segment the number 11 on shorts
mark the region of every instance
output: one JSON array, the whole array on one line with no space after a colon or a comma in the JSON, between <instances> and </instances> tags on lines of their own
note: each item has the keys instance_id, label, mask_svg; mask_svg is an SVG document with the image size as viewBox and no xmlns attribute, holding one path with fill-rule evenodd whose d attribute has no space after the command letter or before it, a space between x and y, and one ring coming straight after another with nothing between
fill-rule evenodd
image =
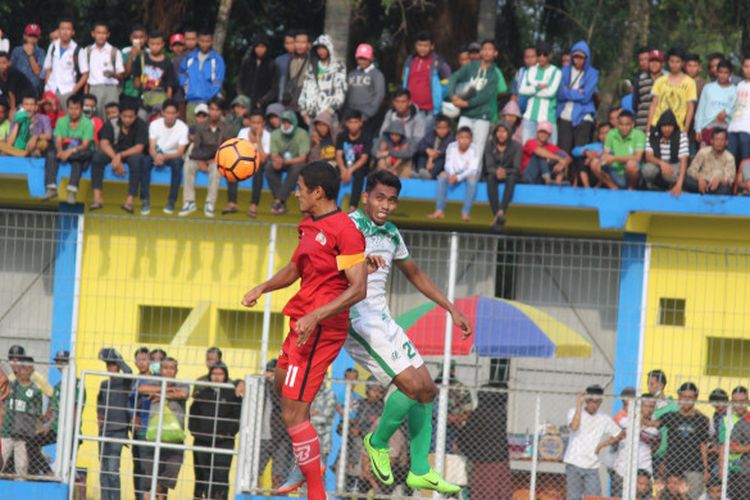
<instances>
[{"instance_id":1,"label":"number 11 on shorts","mask_svg":"<svg viewBox=\"0 0 750 500\"><path fill-rule=\"evenodd\" d=\"M288 386L288 387L292 388L294 387L299 367L290 365L288 368L285 379L284 385Z\"/></svg>"}]
</instances>

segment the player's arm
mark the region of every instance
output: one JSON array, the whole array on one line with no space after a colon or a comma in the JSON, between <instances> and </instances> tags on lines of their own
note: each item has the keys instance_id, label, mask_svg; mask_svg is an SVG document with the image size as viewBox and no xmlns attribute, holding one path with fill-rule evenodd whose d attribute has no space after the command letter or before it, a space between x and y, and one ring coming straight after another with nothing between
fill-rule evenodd
<instances>
[{"instance_id":1,"label":"player's arm","mask_svg":"<svg viewBox=\"0 0 750 500\"><path fill-rule=\"evenodd\" d=\"M326 319L337 315L347 310L353 305L361 301L366 297L367 287L367 266L363 256L362 261L351 266L344 270L346 277L349 282L349 287L342 293L332 301L314 310L310 313L302 317L296 324L296 329L299 336L297 341L298 345L302 345L316 328L320 322Z\"/></svg>"},{"instance_id":2,"label":"player's arm","mask_svg":"<svg viewBox=\"0 0 750 500\"><path fill-rule=\"evenodd\" d=\"M470 324L466 317L455 307L425 272L421 270L413 259L407 259L403 260L396 260L395 264L412 284L424 295L431 300L439 305L451 314L454 324L464 331L464 336L467 337L472 333Z\"/></svg>"},{"instance_id":3,"label":"player's arm","mask_svg":"<svg viewBox=\"0 0 750 500\"><path fill-rule=\"evenodd\" d=\"M269 292L288 287L299 279L299 273L294 262L289 262L286 266L276 273L270 279L247 292L243 298L242 303L245 307L254 307L257 303L258 299L264 294Z\"/></svg>"}]
</instances>

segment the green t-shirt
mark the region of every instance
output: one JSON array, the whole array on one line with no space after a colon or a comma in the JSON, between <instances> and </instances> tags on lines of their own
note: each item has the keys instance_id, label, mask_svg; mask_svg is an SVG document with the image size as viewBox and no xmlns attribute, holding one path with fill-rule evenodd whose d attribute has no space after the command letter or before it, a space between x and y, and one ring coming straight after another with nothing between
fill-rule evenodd
<instances>
[{"instance_id":1,"label":"green t-shirt","mask_svg":"<svg viewBox=\"0 0 750 500\"><path fill-rule=\"evenodd\" d=\"M57 432L58 428L58 423L60 411L60 404L61 386L62 382L58 382L54 387L50 403L51 410L55 413L55 417L50 426L51 431ZM76 379L75 396L75 404L78 405L78 398L80 387L80 379ZM84 406L86 399L86 393L84 388L83 399Z\"/></svg>"},{"instance_id":2,"label":"green t-shirt","mask_svg":"<svg viewBox=\"0 0 750 500\"><path fill-rule=\"evenodd\" d=\"M70 119L68 115L65 115L58 120L54 130L54 137L62 137L64 145L72 141L78 141L91 140L89 147L92 150L94 146L94 126L92 121L85 116L81 116L77 125L75 128L71 127Z\"/></svg>"},{"instance_id":3,"label":"green t-shirt","mask_svg":"<svg viewBox=\"0 0 750 500\"><path fill-rule=\"evenodd\" d=\"M134 81L133 74L123 81L122 92L123 95L134 98L139 98L141 94L139 89L135 86ZM123 67L124 67L132 49L133 48L129 47L122 50L121 52L123 60ZM138 57L143 57L144 52L142 52ZM133 65L135 65L135 61L133 61ZM132 74L132 68L131 69Z\"/></svg>"},{"instance_id":4,"label":"green t-shirt","mask_svg":"<svg viewBox=\"0 0 750 500\"><path fill-rule=\"evenodd\" d=\"M290 159L305 155L310 151L310 142L308 134L302 129L298 127L289 135L283 134L280 128L275 130L271 133L271 141L270 152L278 154L284 157L287 152Z\"/></svg>"},{"instance_id":5,"label":"green t-shirt","mask_svg":"<svg viewBox=\"0 0 750 500\"><path fill-rule=\"evenodd\" d=\"M615 128L608 133L605 140L605 150L610 152L614 156L630 156L639 151L644 151L646 144L645 134L640 130L633 128L627 137L623 138L619 130ZM610 166L621 173L624 173L625 166L623 162L613 162Z\"/></svg>"},{"instance_id":6,"label":"green t-shirt","mask_svg":"<svg viewBox=\"0 0 750 500\"><path fill-rule=\"evenodd\" d=\"M668 397L669 403L662 407L655 410L653 416L653 420L660 420L665 414L679 411L679 405L671 400L672 399ZM654 457L662 457L666 452L668 445L668 431L666 427L662 426L660 429L661 437L661 442L658 449L654 453ZM619 136L619 131L616 130Z\"/></svg>"},{"instance_id":7,"label":"green t-shirt","mask_svg":"<svg viewBox=\"0 0 750 500\"><path fill-rule=\"evenodd\" d=\"M0 124L0 141L5 141L9 135L10 133L10 120L7 119L1 123Z\"/></svg>"},{"instance_id":8,"label":"green t-shirt","mask_svg":"<svg viewBox=\"0 0 750 500\"><path fill-rule=\"evenodd\" d=\"M10 383L10 394L7 399L5 414L2 427L2 437L29 437L35 435L39 423L41 419L43 407L43 396L42 392L36 385L31 382L27 385L22 385L17 379Z\"/></svg>"}]
</instances>

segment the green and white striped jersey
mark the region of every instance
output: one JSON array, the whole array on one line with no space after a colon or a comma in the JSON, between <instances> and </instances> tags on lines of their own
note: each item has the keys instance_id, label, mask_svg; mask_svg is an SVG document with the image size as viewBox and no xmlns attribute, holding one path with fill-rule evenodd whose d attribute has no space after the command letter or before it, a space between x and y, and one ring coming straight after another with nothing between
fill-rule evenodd
<instances>
[{"instance_id":1,"label":"green and white striped jersey","mask_svg":"<svg viewBox=\"0 0 750 500\"><path fill-rule=\"evenodd\" d=\"M543 69L538 64L528 69L519 90L519 94L529 97L524 115L524 119L535 122L548 121L555 124L557 120L557 97L558 91L561 81L561 70L552 64ZM538 86L542 83L547 84L543 89Z\"/></svg>"}]
</instances>

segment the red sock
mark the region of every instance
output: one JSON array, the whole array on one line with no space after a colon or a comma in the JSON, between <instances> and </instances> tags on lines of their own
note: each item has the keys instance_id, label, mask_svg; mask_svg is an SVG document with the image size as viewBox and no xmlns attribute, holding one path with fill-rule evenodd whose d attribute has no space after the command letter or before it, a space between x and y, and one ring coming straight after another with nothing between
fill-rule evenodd
<instances>
[{"instance_id":1,"label":"red sock","mask_svg":"<svg viewBox=\"0 0 750 500\"><path fill-rule=\"evenodd\" d=\"M309 500L326 500L326 494L321 475L320 452L320 444L318 436L310 421L306 421L302 423L287 429L291 439L296 460L299 467L306 479Z\"/></svg>"}]
</instances>

